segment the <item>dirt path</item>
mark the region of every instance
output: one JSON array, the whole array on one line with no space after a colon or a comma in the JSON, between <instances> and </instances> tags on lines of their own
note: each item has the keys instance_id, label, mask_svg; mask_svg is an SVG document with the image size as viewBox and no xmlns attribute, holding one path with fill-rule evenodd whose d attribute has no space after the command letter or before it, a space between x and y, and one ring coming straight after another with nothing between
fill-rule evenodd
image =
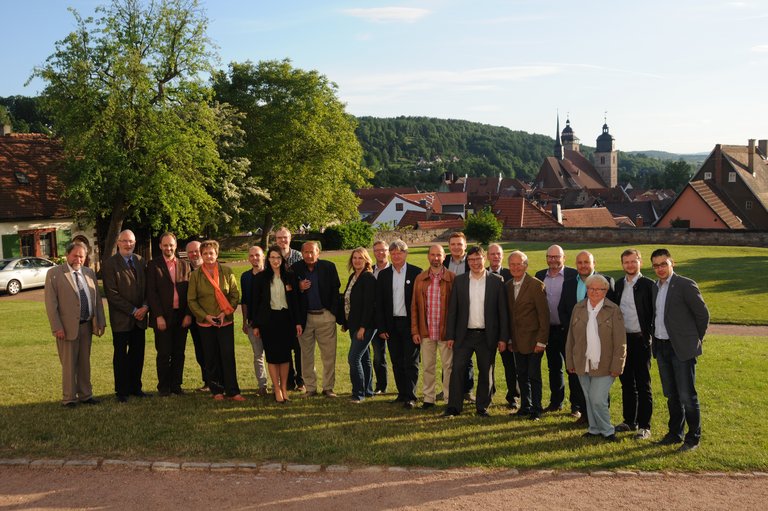
<instances>
[{"instance_id":1,"label":"dirt path","mask_svg":"<svg viewBox=\"0 0 768 511\"><path fill-rule=\"evenodd\" d=\"M160 472L126 469L99 470L11 468L0 468L0 509L91 509L148 510L270 509L312 511L330 509L337 511L353 510L424 509L447 510L480 509L484 510L507 509L694 509L701 510L742 509L765 509L768 487L766 477L709 475L675 475L593 476L582 474L525 472L458 470L420 474L411 472L368 472L299 474L287 473L270 473Z\"/></svg>"}]
</instances>

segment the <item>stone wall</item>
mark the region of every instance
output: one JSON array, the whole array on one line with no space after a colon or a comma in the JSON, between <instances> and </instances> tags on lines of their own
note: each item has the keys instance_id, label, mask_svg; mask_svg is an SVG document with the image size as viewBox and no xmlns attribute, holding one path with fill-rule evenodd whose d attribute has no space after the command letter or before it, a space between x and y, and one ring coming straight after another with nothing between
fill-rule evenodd
<instances>
[{"instance_id":1,"label":"stone wall","mask_svg":"<svg viewBox=\"0 0 768 511\"><path fill-rule=\"evenodd\" d=\"M502 241L524 241L554 243L596 243L616 245L708 245L768 247L768 231L723 230L715 229L675 229L640 228L634 229L599 228L565 228L561 229L534 228L530 229L504 229ZM383 231L376 233L375 240L381 239L389 243L398 237L410 245L419 245L434 242L446 242L452 230L421 230L410 229L401 231Z\"/></svg>"}]
</instances>

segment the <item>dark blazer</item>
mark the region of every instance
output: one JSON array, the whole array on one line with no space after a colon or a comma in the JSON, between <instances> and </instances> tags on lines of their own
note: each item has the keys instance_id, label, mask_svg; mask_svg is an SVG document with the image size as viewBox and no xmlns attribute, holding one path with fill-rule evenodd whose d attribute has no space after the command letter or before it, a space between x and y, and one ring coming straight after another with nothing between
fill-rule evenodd
<instances>
[{"instance_id":1,"label":"dark blazer","mask_svg":"<svg viewBox=\"0 0 768 511\"><path fill-rule=\"evenodd\" d=\"M134 308L141 308L145 303L145 287L146 277L144 260L136 254L132 255L133 261L136 271L135 278L119 251L105 261L102 268L102 277L105 295L108 302L110 326L114 332L128 332L136 328L147 329L147 317L142 321L138 321L133 317Z\"/></svg>"},{"instance_id":2,"label":"dark blazer","mask_svg":"<svg viewBox=\"0 0 768 511\"><path fill-rule=\"evenodd\" d=\"M564 281L569 280L578 276L578 271L574 268L566 266L564 268ZM535 277L536 278L543 282L549 270L547 268L536 272Z\"/></svg>"},{"instance_id":3,"label":"dark blazer","mask_svg":"<svg viewBox=\"0 0 768 511\"><path fill-rule=\"evenodd\" d=\"M576 277L564 280L560 301L558 307L558 313L561 325L565 328L566 333L569 326L573 309L577 302L577 297L578 279L580 278L577 272ZM596 272L594 274L599 274L606 278L609 284L609 289L606 298L616 303L614 290L615 286L614 279L607 275Z\"/></svg>"},{"instance_id":4,"label":"dark blazer","mask_svg":"<svg viewBox=\"0 0 768 511\"><path fill-rule=\"evenodd\" d=\"M350 307L349 318L345 320L344 324L350 332L356 332L360 327L367 328L376 328L376 320L375 316L376 304L375 305L377 279L372 275L374 273L363 271L353 287L350 294ZM345 294L352 280L352 275L350 275L345 292Z\"/></svg>"},{"instance_id":5,"label":"dark blazer","mask_svg":"<svg viewBox=\"0 0 768 511\"><path fill-rule=\"evenodd\" d=\"M643 337L647 339L651 337L653 333L654 305L656 294L656 287L653 281L643 276L635 280L632 290L636 309ZM626 282L626 278L622 278L615 282L615 303L620 306Z\"/></svg>"},{"instance_id":6,"label":"dark blazer","mask_svg":"<svg viewBox=\"0 0 768 511\"><path fill-rule=\"evenodd\" d=\"M669 287L663 313L664 322L675 354L682 362L698 356L702 355L702 343L709 323L710 315L697 284L692 280L673 273L668 282Z\"/></svg>"},{"instance_id":7,"label":"dark blazer","mask_svg":"<svg viewBox=\"0 0 768 511\"><path fill-rule=\"evenodd\" d=\"M499 341L507 342L509 338L508 312L505 287L502 279L498 276L487 272L484 307L485 313L485 330L488 347L493 350ZM446 340L452 340L459 345L465 340L468 331L469 311L469 283L470 273L466 273L456 277L449 300L446 325Z\"/></svg>"},{"instance_id":8,"label":"dark blazer","mask_svg":"<svg viewBox=\"0 0 768 511\"><path fill-rule=\"evenodd\" d=\"M340 286L340 282L336 266L332 262L324 260L317 260L315 264L315 269L318 273L320 299L322 306L336 316ZM298 281L304 280L309 272L305 262L302 260L292 264L291 269ZM307 307L307 298L306 293L300 293L302 327L306 325Z\"/></svg>"},{"instance_id":9,"label":"dark blazer","mask_svg":"<svg viewBox=\"0 0 768 511\"><path fill-rule=\"evenodd\" d=\"M549 308L544 285L541 281L526 274L523 279L517 298L514 297L514 281L505 283L509 313L509 327L510 339L508 345L511 351L526 354L533 353L537 343L547 345L550 325Z\"/></svg>"},{"instance_id":10,"label":"dark blazer","mask_svg":"<svg viewBox=\"0 0 768 511\"><path fill-rule=\"evenodd\" d=\"M513 278L511 273L509 269L505 268L502 267L499 272L498 275L500 275L505 283L509 281ZM486 269L490 272L490 267Z\"/></svg>"},{"instance_id":11,"label":"dark blazer","mask_svg":"<svg viewBox=\"0 0 768 511\"><path fill-rule=\"evenodd\" d=\"M449 267L449 263L452 257L450 253L448 253L444 259L443 264L444 267L448 269ZM465 259L464 263L465 269L465 273L471 272L470 271L470 269L468 260L465 253Z\"/></svg>"},{"instance_id":12,"label":"dark blazer","mask_svg":"<svg viewBox=\"0 0 768 511\"><path fill-rule=\"evenodd\" d=\"M250 302L248 306L248 320L254 328L263 328L270 321L271 305L271 286L273 271L269 267L254 276L252 280L252 286L250 292ZM290 317L292 325L302 325L303 318L298 279L294 273L289 271L283 277L283 284Z\"/></svg>"},{"instance_id":13,"label":"dark blazer","mask_svg":"<svg viewBox=\"0 0 768 511\"><path fill-rule=\"evenodd\" d=\"M392 288L393 274L393 268L391 264L389 267L381 271L377 277L376 290L376 323L380 334L394 331L393 294ZM423 271L419 267L406 263L405 304L407 313L408 323L410 326L411 308L414 284L416 277Z\"/></svg>"},{"instance_id":14,"label":"dark blazer","mask_svg":"<svg viewBox=\"0 0 768 511\"><path fill-rule=\"evenodd\" d=\"M191 315L187 303L187 296L191 266L187 261L176 258L176 283L172 282L164 257L160 256L149 262L146 269L146 302L150 309L149 323L152 328L157 328L157 317L161 316L167 319L173 311L173 305L174 285L178 294L178 309L181 314Z\"/></svg>"}]
</instances>

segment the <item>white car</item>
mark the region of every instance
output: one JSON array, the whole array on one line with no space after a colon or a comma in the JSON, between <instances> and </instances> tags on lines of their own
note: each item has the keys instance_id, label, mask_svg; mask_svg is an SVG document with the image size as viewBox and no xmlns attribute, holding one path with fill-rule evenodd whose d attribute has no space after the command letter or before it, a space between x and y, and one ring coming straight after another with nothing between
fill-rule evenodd
<instances>
[{"instance_id":1,"label":"white car","mask_svg":"<svg viewBox=\"0 0 768 511\"><path fill-rule=\"evenodd\" d=\"M15 295L24 289L44 286L47 272L56 265L47 259L35 257L23 257L14 259L4 259L0 260L0 290L6 290L9 295Z\"/></svg>"}]
</instances>

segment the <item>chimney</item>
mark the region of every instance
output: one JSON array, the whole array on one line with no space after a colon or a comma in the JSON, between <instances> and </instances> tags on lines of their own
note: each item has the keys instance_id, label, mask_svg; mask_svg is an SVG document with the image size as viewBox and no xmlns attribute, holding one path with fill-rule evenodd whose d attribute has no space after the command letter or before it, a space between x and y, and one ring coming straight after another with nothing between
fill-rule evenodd
<instances>
[{"instance_id":1,"label":"chimney","mask_svg":"<svg viewBox=\"0 0 768 511\"><path fill-rule=\"evenodd\" d=\"M760 140L758 140L758 149L763 158L767 158L768 156L768 140L764 139Z\"/></svg>"},{"instance_id":2,"label":"chimney","mask_svg":"<svg viewBox=\"0 0 768 511\"><path fill-rule=\"evenodd\" d=\"M644 220L642 216L643 215L637 214L635 218L635 223L636 227L643 227L644 225Z\"/></svg>"},{"instance_id":3,"label":"chimney","mask_svg":"<svg viewBox=\"0 0 768 511\"><path fill-rule=\"evenodd\" d=\"M552 206L552 214L558 223L562 224L562 214L561 205L558 203L553 203Z\"/></svg>"},{"instance_id":4,"label":"chimney","mask_svg":"<svg viewBox=\"0 0 768 511\"><path fill-rule=\"evenodd\" d=\"M9 124L3 124L2 127L2 136L6 136L11 134L12 132L12 126Z\"/></svg>"},{"instance_id":5,"label":"chimney","mask_svg":"<svg viewBox=\"0 0 768 511\"><path fill-rule=\"evenodd\" d=\"M755 149L755 139L748 139L748 170L754 177L755 173L754 163Z\"/></svg>"},{"instance_id":6,"label":"chimney","mask_svg":"<svg viewBox=\"0 0 768 511\"><path fill-rule=\"evenodd\" d=\"M723 183L722 176L722 159L721 144L716 144L714 152L714 158L715 170L714 174L716 186L720 187Z\"/></svg>"}]
</instances>

